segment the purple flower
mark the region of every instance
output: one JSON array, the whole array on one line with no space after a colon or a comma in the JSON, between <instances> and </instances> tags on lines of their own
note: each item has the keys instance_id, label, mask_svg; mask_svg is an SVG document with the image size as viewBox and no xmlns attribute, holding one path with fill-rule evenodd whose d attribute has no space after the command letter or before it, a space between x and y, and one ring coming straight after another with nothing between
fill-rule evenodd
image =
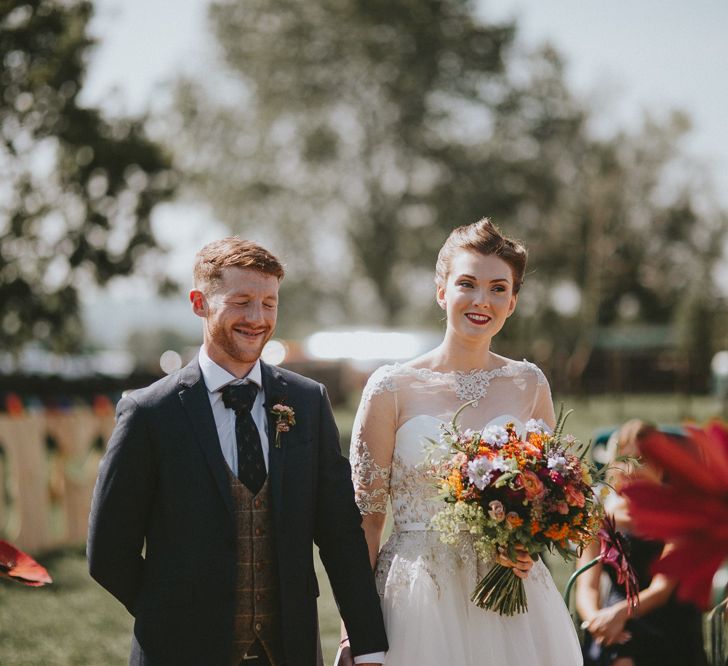
<instances>
[{"instance_id":1,"label":"purple flower","mask_svg":"<svg viewBox=\"0 0 728 666\"><path fill-rule=\"evenodd\" d=\"M617 583L624 586L628 605L628 613L632 614L632 609L638 605L638 596L639 588L636 573L629 560L629 546L621 533L617 531L613 516L606 514L598 534L601 543L600 558L602 563L612 567L617 575Z\"/></svg>"}]
</instances>

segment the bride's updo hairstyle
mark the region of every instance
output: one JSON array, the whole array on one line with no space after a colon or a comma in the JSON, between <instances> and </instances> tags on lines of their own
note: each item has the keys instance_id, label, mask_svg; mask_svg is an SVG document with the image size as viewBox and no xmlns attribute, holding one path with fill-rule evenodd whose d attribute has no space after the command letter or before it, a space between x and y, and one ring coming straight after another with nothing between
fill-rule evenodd
<instances>
[{"instance_id":1,"label":"bride's updo hairstyle","mask_svg":"<svg viewBox=\"0 0 728 666\"><path fill-rule=\"evenodd\" d=\"M527 251L520 241L508 238L486 217L475 223L458 227L452 231L439 252L436 264L436 276L435 280L438 286L444 286L447 281L453 256L460 250L465 250L477 252L483 255L496 255L504 261L511 267L513 278L513 293L517 295L523 283L527 259Z\"/></svg>"}]
</instances>

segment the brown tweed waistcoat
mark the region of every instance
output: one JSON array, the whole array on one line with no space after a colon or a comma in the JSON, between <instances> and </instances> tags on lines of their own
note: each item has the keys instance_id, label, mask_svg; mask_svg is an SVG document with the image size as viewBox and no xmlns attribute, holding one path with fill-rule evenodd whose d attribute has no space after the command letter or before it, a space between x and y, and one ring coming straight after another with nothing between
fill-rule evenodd
<instances>
[{"instance_id":1,"label":"brown tweed waistcoat","mask_svg":"<svg viewBox=\"0 0 728 666\"><path fill-rule=\"evenodd\" d=\"M237 536L237 563L232 664L237 666L257 638L263 646L272 666L283 666L284 658L281 625L279 580L273 529L273 520L268 479L256 496L228 469L232 494Z\"/></svg>"}]
</instances>

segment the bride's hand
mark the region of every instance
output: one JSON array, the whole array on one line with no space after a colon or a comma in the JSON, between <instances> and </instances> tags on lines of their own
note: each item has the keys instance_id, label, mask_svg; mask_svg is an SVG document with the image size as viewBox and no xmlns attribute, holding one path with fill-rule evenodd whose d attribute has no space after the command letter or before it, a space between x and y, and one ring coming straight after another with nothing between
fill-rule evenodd
<instances>
[{"instance_id":1,"label":"bride's hand","mask_svg":"<svg viewBox=\"0 0 728 666\"><path fill-rule=\"evenodd\" d=\"M503 566L511 568L516 576L523 579L527 578L535 561L524 547L518 545L515 547L516 553L516 560L512 560L506 555L505 550L500 547L497 562Z\"/></svg>"}]
</instances>

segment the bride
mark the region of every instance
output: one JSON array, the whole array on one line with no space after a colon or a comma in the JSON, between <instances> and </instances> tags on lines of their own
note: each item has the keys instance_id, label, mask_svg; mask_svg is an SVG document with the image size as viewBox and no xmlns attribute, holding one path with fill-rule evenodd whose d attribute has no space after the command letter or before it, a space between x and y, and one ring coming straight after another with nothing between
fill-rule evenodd
<instances>
[{"instance_id":1,"label":"bride","mask_svg":"<svg viewBox=\"0 0 728 666\"><path fill-rule=\"evenodd\" d=\"M474 401L459 417L461 427L477 429L513 421L519 430L530 419L542 419L552 428L555 420L549 386L541 370L530 362L510 360L490 351L491 341L514 311L525 270L527 252L521 244L503 236L488 219L454 229L439 253L436 266L437 303L447 314L445 338L436 349L407 363L382 366L371 376L365 388L354 425L351 453L354 486L384 613L390 648L386 656L386 666L494 665L525 666L564 666L583 663L573 623L545 565L521 551L514 562L500 555L498 564L511 567L524 581L529 611L509 617L478 608L468 598L480 578L495 563L478 561L465 531L458 547L443 544L429 526L430 518L441 508L432 479L427 477L423 464L428 438L437 441L440 423L447 422L465 402ZM393 534L379 550L389 499L393 512Z\"/></svg>"}]
</instances>

